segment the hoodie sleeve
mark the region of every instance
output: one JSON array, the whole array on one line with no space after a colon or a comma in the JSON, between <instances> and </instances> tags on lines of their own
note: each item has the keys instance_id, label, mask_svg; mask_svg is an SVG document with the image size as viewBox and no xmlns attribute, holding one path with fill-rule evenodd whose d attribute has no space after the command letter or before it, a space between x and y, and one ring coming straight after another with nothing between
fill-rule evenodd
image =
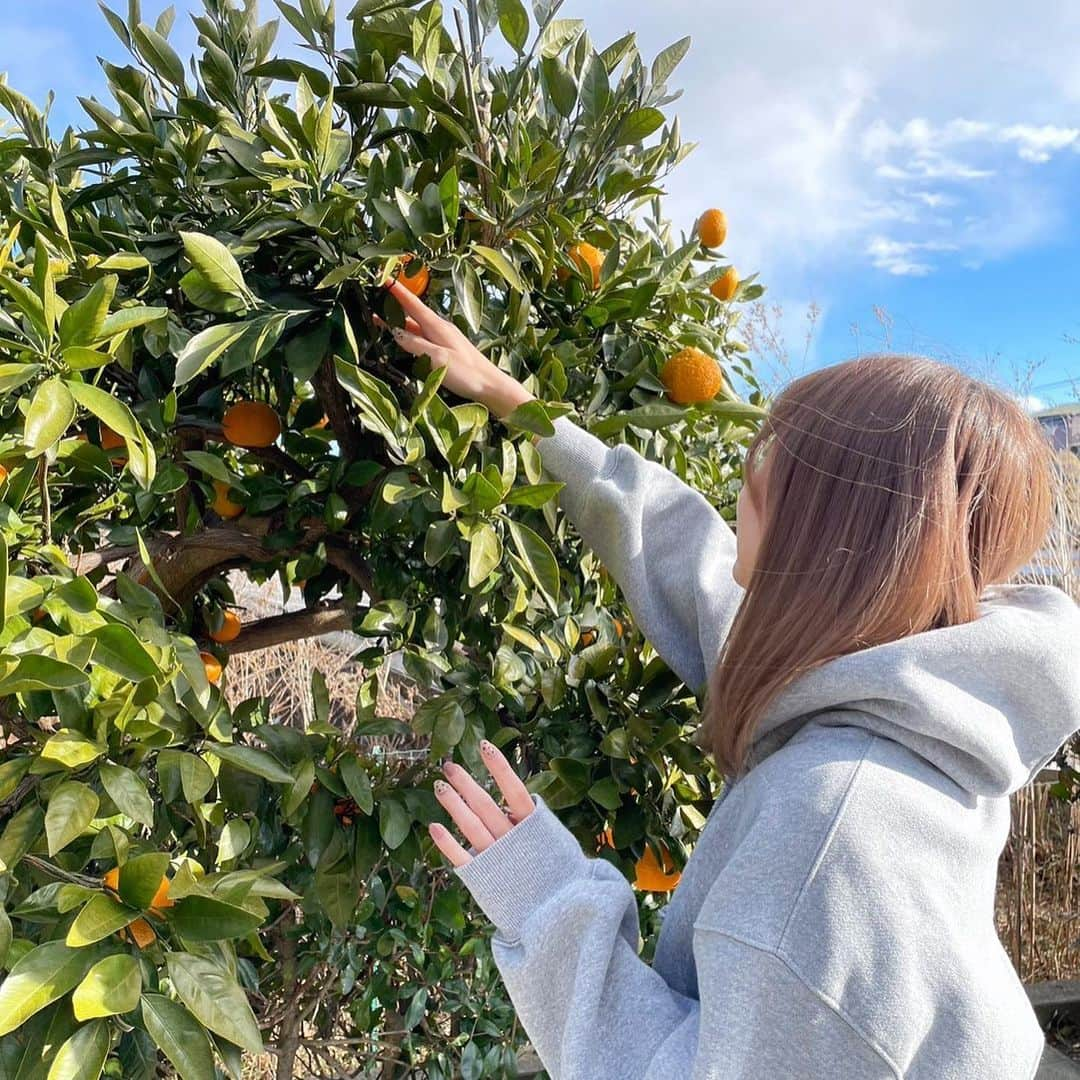
<instances>
[{"instance_id":1,"label":"hoodie sleeve","mask_svg":"<svg viewBox=\"0 0 1080 1080\"><path fill-rule=\"evenodd\" d=\"M638 626L667 663L695 694L703 691L744 591L730 576L737 552L734 533L715 508L699 493L658 462L648 461L626 443L611 447L564 416L554 420L555 434L536 441L546 472L566 485L558 494L559 505L619 585Z\"/></svg>"},{"instance_id":2,"label":"hoodie sleeve","mask_svg":"<svg viewBox=\"0 0 1080 1080\"><path fill-rule=\"evenodd\" d=\"M717 931L696 927L694 949L699 999L678 992L638 955L640 929L635 893L626 878L607 860L586 857L578 842L538 794L533 793L534 811L497 841L454 871L495 926L492 954L523 1027L552 1080L752 1080L779 1075L793 1080L813 1080L834 1074L842 1062L845 1075L870 1080L893 1080L900 1075L819 995L812 991L779 955Z\"/></svg>"}]
</instances>

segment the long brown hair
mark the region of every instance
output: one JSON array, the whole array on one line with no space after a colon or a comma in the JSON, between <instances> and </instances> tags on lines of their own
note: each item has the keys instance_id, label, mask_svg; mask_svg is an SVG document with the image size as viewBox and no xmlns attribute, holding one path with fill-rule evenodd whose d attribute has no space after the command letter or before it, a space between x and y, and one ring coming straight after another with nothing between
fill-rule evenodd
<instances>
[{"instance_id":1,"label":"long brown hair","mask_svg":"<svg viewBox=\"0 0 1080 1080\"><path fill-rule=\"evenodd\" d=\"M1036 420L1006 394L946 364L919 356L880 353L840 363L795 379L778 396L748 448L743 477L763 523L761 543L749 583L706 691L702 729L694 740L708 749L725 777L742 773L756 724L775 695L798 675L839 656L930 629L972 621L984 586L1005 581L1039 549L1050 527L1053 504L1053 453Z\"/></svg>"}]
</instances>

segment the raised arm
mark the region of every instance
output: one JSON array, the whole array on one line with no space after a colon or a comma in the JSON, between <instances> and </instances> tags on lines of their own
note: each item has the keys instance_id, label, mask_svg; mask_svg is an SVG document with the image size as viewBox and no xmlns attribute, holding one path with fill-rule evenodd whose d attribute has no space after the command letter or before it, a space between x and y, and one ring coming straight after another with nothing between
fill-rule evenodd
<instances>
[{"instance_id":1,"label":"raised arm","mask_svg":"<svg viewBox=\"0 0 1080 1080\"><path fill-rule=\"evenodd\" d=\"M553 436L534 439L547 472L565 484L558 497L562 509L619 584L639 627L661 656L695 694L703 691L744 591L730 576L736 553L735 535L708 501L662 465L648 461L626 444L610 447L565 417L560 417ZM414 355L428 355L433 366L448 368L443 384L454 393L483 403L500 418L534 397L522 385L483 356L456 325L433 311L396 281L389 287L407 314L407 328L392 331L400 346Z\"/></svg>"},{"instance_id":2,"label":"raised arm","mask_svg":"<svg viewBox=\"0 0 1080 1080\"><path fill-rule=\"evenodd\" d=\"M649 461L628 445L609 446L564 416L555 421L555 435L536 440L546 471L566 485L559 493L559 505L620 586L639 627L667 663L694 692L702 691L744 592L730 574L737 554L733 531L708 501L661 464Z\"/></svg>"}]
</instances>

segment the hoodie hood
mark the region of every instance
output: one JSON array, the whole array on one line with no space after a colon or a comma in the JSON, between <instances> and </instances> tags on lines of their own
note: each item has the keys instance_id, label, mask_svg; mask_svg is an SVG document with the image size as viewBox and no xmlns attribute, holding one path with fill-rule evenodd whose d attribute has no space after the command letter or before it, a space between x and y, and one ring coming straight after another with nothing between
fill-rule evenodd
<instances>
[{"instance_id":1,"label":"hoodie hood","mask_svg":"<svg viewBox=\"0 0 1080 1080\"><path fill-rule=\"evenodd\" d=\"M1005 796L1029 783L1080 726L1080 608L1065 592L1051 585L1003 584L984 589L977 618L968 623L923 632L839 657L799 677L776 696L758 725L747 765L751 768L777 749L817 713L844 713L830 722L861 726L910 748L970 792L984 797Z\"/></svg>"}]
</instances>

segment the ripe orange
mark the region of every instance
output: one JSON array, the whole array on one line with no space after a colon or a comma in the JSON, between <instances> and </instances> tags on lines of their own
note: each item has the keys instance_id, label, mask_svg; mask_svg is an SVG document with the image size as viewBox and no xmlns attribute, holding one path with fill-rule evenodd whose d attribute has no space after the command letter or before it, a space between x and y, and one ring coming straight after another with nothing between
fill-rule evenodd
<instances>
[{"instance_id":1,"label":"ripe orange","mask_svg":"<svg viewBox=\"0 0 1080 1080\"><path fill-rule=\"evenodd\" d=\"M107 451L124 446L125 442L122 436L103 423L100 423L100 440L102 449Z\"/></svg>"},{"instance_id":2,"label":"ripe orange","mask_svg":"<svg viewBox=\"0 0 1080 1080\"><path fill-rule=\"evenodd\" d=\"M621 620L615 618L614 623L614 627L618 636L621 638L623 636L624 630Z\"/></svg>"},{"instance_id":3,"label":"ripe orange","mask_svg":"<svg viewBox=\"0 0 1080 1080\"><path fill-rule=\"evenodd\" d=\"M590 629L581 633L580 637L580 641L583 647L589 647L596 639L596 635L595 631Z\"/></svg>"},{"instance_id":4,"label":"ripe orange","mask_svg":"<svg viewBox=\"0 0 1080 1080\"><path fill-rule=\"evenodd\" d=\"M118 935L123 941L133 940L138 947L142 949L153 943L156 937L154 930L145 918L140 917L133 921L129 926L118 931Z\"/></svg>"},{"instance_id":5,"label":"ripe orange","mask_svg":"<svg viewBox=\"0 0 1080 1080\"><path fill-rule=\"evenodd\" d=\"M421 262L417 268L407 274L403 268L415 258L410 254L402 256L401 263L394 276L407 289L415 295L419 297L423 296L430 284L430 272L427 266Z\"/></svg>"},{"instance_id":6,"label":"ripe orange","mask_svg":"<svg viewBox=\"0 0 1080 1080\"><path fill-rule=\"evenodd\" d=\"M600 272L603 262L603 253L592 244L585 242L578 242L569 248L567 254L587 279L591 274L593 290L598 288L600 283ZM562 267L558 267L556 273L556 278L561 282L565 282L570 276L569 271Z\"/></svg>"},{"instance_id":7,"label":"ripe orange","mask_svg":"<svg viewBox=\"0 0 1080 1080\"><path fill-rule=\"evenodd\" d=\"M661 844L661 851L665 867L661 868L651 847L647 846L643 855L636 864L637 875L634 883L635 887L644 891L669 892L675 888L681 877L670 857L670 852L666 845Z\"/></svg>"},{"instance_id":8,"label":"ripe orange","mask_svg":"<svg viewBox=\"0 0 1080 1080\"><path fill-rule=\"evenodd\" d=\"M714 248L721 246L725 241L727 234L727 221L724 211L717 209L708 209L701 216L696 224L697 233L701 242L705 247Z\"/></svg>"},{"instance_id":9,"label":"ripe orange","mask_svg":"<svg viewBox=\"0 0 1080 1080\"><path fill-rule=\"evenodd\" d=\"M170 884L169 880L166 876L162 876L161 880L152 900L149 909L151 914L155 915L159 918L163 918L165 909L175 906L176 902L167 896Z\"/></svg>"},{"instance_id":10,"label":"ripe orange","mask_svg":"<svg viewBox=\"0 0 1080 1080\"><path fill-rule=\"evenodd\" d=\"M322 419L314 425L315 429L325 429L329 423L327 415L323 415Z\"/></svg>"},{"instance_id":11,"label":"ripe orange","mask_svg":"<svg viewBox=\"0 0 1080 1080\"><path fill-rule=\"evenodd\" d=\"M240 618L233 611L228 610L224 612L222 625L218 630L209 632L211 639L220 643L226 643L232 641L240 634L242 626Z\"/></svg>"},{"instance_id":12,"label":"ripe orange","mask_svg":"<svg viewBox=\"0 0 1080 1080\"><path fill-rule=\"evenodd\" d=\"M712 399L723 387L723 376L719 365L715 359L696 347L691 346L680 350L667 361L660 373L660 379L674 402L681 404L692 404Z\"/></svg>"},{"instance_id":13,"label":"ripe orange","mask_svg":"<svg viewBox=\"0 0 1080 1080\"><path fill-rule=\"evenodd\" d=\"M9 470L4 466L0 463L0 484L5 483L9 476Z\"/></svg>"},{"instance_id":14,"label":"ripe orange","mask_svg":"<svg viewBox=\"0 0 1080 1080\"><path fill-rule=\"evenodd\" d=\"M225 439L234 445L249 448L269 447L273 444L281 433L281 422L276 412L268 405L262 402L242 401L229 407L224 414L222 423Z\"/></svg>"},{"instance_id":15,"label":"ripe orange","mask_svg":"<svg viewBox=\"0 0 1080 1080\"><path fill-rule=\"evenodd\" d=\"M214 480L213 485L215 492L215 497L211 504L211 508L223 518L234 518L243 513L245 507L230 500L228 496L230 485L222 481Z\"/></svg>"},{"instance_id":16,"label":"ripe orange","mask_svg":"<svg viewBox=\"0 0 1080 1080\"><path fill-rule=\"evenodd\" d=\"M724 274L712 283L709 288L713 296L722 301L731 301L738 289L740 281L738 274L734 267L728 267Z\"/></svg>"},{"instance_id":17,"label":"ripe orange","mask_svg":"<svg viewBox=\"0 0 1080 1080\"><path fill-rule=\"evenodd\" d=\"M203 663L206 676L209 682L215 685L219 683L221 678L223 669L221 664L213 654L202 650L199 655Z\"/></svg>"},{"instance_id":18,"label":"ripe orange","mask_svg":"<svg viewBox=\"0 0 1080 1080\"><path fill-rule=\"evenodd\" d=\"M108 888L114 891L118 891L119 875L119 867L112 867L103 877L103 884Z\"/></svg>"}]
</instances>

